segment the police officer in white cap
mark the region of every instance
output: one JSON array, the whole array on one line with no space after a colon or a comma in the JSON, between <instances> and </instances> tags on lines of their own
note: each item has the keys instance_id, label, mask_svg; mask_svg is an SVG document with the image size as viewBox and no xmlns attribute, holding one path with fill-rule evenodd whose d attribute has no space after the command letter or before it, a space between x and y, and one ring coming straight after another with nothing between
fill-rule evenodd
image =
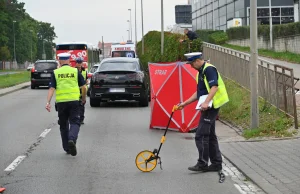
<instances>
[{"instance_id":1,"label":"police officer in white cap","mask_svg":"<svg viewBox=\"0 0 300 194\"><path fill-rule=\"evenodd\" d=\"M61 67L55 70L51 77L50 86L47 99L46 109L50 112L51 108L50 103L55 90L56 92L56 100L58 112L59 122L63 149L69 154L76 157L77 153L76 144L80 127L80 114L79 109L80 87L82 90L82 103L86 103L86 90L84 78L77 68L70 67L70 53L62 53L57 55L58 56Z\"/></svg>"},{"instance_id":2,"label":"police officer in white cap","mask_svg":"<svg viewBox=\"0 0 300 194\"><path fill-rule=\"evenodd\" d=\"M178 109L180 110L186 106L197 100L204 95L208 95L205 101L201 105L201 115L198 127L196 132L195 139L196 145L198 149L199 155L198 161L196 165L188 168L189 170L194 171L218 171L222 170L222 157L220 152L217 138L215 130L215 123L220 107L229 101L226 89L223 81L217 69L212 65L204 61L203 57L201 52L197 52L193 53L185 54L188 61L187 63L191 65L191 67L198 71L196 79L197 83L197 91L188 99L184 102L179 105ZM207 165L210 158L211 165L209 166ZM209 106L211 99L212 101L212 107Z\"/></svg>"}]
</instances>

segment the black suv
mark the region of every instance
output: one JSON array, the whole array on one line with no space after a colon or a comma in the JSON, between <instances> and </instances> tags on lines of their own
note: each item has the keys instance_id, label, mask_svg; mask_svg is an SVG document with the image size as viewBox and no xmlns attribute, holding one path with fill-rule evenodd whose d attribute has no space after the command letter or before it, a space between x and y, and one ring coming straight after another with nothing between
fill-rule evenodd
<instances>
[{"instance_id":1,"label":"black suv","mask_svg":"<svg viewBox=\"0 0 300 194\"><path fill-rule=\"evenodd\" d=\"M43 86L49 86L50 79L52 74L54 70L58 68L58 62L55 60L39 60L37 61L36 61L32 69L31 70L31 89L35 89L36 87Z\"/></svg>"},{"instance_id":2,"label":"black suv","mask_svg":"<svg viewBox=\"0 0 300 194\"><path fill-rule=\"evenodd\" d=\"M90 81L90 107L99 107L101 102L113 101L118 100L133 100L139 102L140 106L144 107L148 107L149 97L149 89L148 74L141 64L140 66L139 59L134 58L119 57L121 58L109 58L102 60L100 65L98 69L94 72Z\"/></svg>"}]
</instances>

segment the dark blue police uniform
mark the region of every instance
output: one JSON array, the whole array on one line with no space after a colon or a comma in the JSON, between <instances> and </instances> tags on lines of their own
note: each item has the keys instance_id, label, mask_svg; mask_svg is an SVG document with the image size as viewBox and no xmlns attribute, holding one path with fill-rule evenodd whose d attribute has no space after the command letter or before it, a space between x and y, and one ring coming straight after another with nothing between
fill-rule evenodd
<instances>
[{"instance_id":1,"label":"dark blue police uniform","mask_svg":"<svg viewBox=\"0 0 300 194\"><path fill-rule=\"evenodd\" d=\"M77 140L80 127L79 105L79 95L78 97L78 101L64 102L58 103L56 104L58 113L59 120L60 130L62 141L63 148L68 154L68 140L72 140L76 143ZM78 86L80 87L84 85L85 85L84 77L82 75L78 70ZM49 87L56 88L56 81L54 73L53 73L50 80ZM65 64L64 66L68 65L69 64Z\"/></svg>"},{"instance_id":2,"label":"dark blue police uniform","mask_svg":"<svg viewBox=\"0 0 300 194\"><path fill-rule=\"evenodd\" d=\"M219 110L212 107L206 111L202 111L197 131L196 130L195 140L197 148L198 148L199 156L198 162L196 166L199 168L206 169L208 166L208 160L210 159L212 166L209 168L222 168L222 161L221 152L220 152L216 134L215 131L215 121L217 117ZM204 78L204 74L206 77L210 88L214 86L218 86L218 73L215 67L210 66L205 69L205 72L202 71L206 63L200 68L199 73L197 88L197 98L199 99L200 96L209 94L205 85Z\"/></svg>"},{"instance_id":3,"label":"dark blue police uniform","mask_svg":"<svg viewBox=\"0 0 300 194\"><path fill-rule=\"evenodd\" d=\"M84 117L85 109L85 104L84 104L80 102L80 120L81 124L84 124L85 115ZM82 92L80 89L80 95L81 93L80 98L81 100L82 98ZM86 75L85 75L87 79L87 70L86 72ZM82 76L82 69L80 72ZM86 82L86 80L84 79L85 84Z\"/></svg>"}]
</instances>

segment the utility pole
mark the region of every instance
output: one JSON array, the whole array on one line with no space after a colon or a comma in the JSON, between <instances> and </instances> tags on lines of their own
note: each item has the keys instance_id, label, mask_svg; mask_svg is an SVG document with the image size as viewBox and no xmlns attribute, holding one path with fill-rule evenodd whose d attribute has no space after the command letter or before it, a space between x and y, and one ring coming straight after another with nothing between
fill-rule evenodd
<instances>
[{"instance_id":1,"label":"utility pole","mask_svg":"<svg viewBox=\"0 0 300 194\"><path fill-rule=\"evenodd\" d=\"M135 1L135 48L137 45L137 23L136 10L136 0Z\"/></svg>"},{"instance_id":2,"label":"utility pole","mask_svg":"<svg viewBox=\"0 0 300 194\"><path fill-rule=\"evenodd\" d=\"M163 8L163 0L161 0L161 55L163 55L164 49L164 23Z\"/></svg>"},{"instance_id":3,"label":"utility pole","mask_svg":"<svg viewBox=\"0 0 300 194\"><path fill-rule=\"evenodd\" d=\"M133 38L132 35L132 18L131 9L127 9L130 11L130 27L131 39L130 38L131 42Z\"/></svg>"},{"instance_id":4,"label":"utility pole","mask_svg":"<svg viewBox=\"0 0 300 194\"><path fill-rule=\"evenodd\" d=\"M258 58L257 37L257 0L251 0L250 3L250 35L251 47L250 68L250 77L251 97L251 127L252 129L260 127L259 126L259 119L258 98Z\"/></svg>"},{"instance_id":5,"label":"utility pole","mask_svg":"<svg viewBox=\"0 0 300 194\"><path fill-rule=\"evenodd\" d=\"M271 2L271 0L269 0L269 17L270 15L269 20L270 34L270 48L273 49L273 42L272 27L272 10L271 5L272 7Z\"/></svg>"},{"instance_id":6,"label":"utility pole","mask_svg":"<svg viewBox=\"0 0 300 194\"><path fill-rule=\"evenodd\" d=\"M143 17L143 0L141 0L141 10L142 24L142 55L144 55L144 32Z\"/></svg>"},{"instance_id":7,"label":"utility pole","mask_svg":"<svg viewBox=\"0 0 300 194\"><path fill-rule=\"evenodd\" d=\"M213 8L212 16L212 20L213 30L215 30L214 16L214 1L212 1L212 10Z\"/></svg>"},{"instance_id":8,"label":"utility pole","mask_svg":"<svg viewBox=\"0 0 300 194\"><path fill-rule=\"evenodd\" d=\"M31 34L31 63L33 63L32 56L32 39L33 37L32 36L33 30L30 30Z\"/></svg>"},{"instance_id":9,"label":"utility pole","mask_svg":"<svg viewBox=\"0 0 300 194\"><path fill-rule=\"evenodd\" d=\"M103 60L105 57L104 46L103 35L102 38L102 48L103 56Z\"/></svg>"},{"instance_id":10,"label":"utility pole","mask_svg":"<svg viewBox=\"0 0 300 194\"><path fill-rule=\"evenodd\" d=\"M14 19L13 23L13 27L14 41L14 62L16 62L16 56L15 43L15 30L14 23L16 22Z\"/></svg>"}]
</instances>

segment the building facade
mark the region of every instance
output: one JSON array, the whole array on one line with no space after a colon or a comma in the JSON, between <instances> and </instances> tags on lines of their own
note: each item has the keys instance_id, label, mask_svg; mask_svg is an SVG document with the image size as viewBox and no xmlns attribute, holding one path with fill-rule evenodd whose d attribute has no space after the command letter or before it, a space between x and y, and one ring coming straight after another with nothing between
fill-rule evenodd
<instances>
[{"instance_id":1,"label":"building facade","mask_svg":"<svg viewBox=\"0 0 300 194\"><path fill-rule=\"evenodd\" d=\"M239 19L239 25L245 26L250 24L250 0L194 0L191 2L192 8L192 20L193 30L205 29L224 30L230 27L229 23L234 19ZM274 25L295 22L299 21L298 10L298 5L294 5L294 0L271 0L272 16L272 22ZM257 14L258 24L264 25L265 24L269 24L269 0L257 0Z\"/></svg>"}]
</instances>

